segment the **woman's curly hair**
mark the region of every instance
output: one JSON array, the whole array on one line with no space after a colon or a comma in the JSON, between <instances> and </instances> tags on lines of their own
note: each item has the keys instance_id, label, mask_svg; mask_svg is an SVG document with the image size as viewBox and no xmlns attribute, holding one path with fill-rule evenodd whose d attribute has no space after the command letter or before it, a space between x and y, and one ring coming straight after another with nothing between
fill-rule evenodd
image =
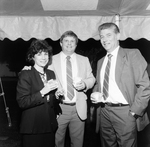
<instances>
[{"instance_id":1,"label":"woman's curly hair","mask_svg":"<svg viewBox=\"0 0 150 147\"><path fill-rule=\"evenodd\" d=\"M48 62L47 66L51 64L52 62L52 47L48 44L46 40L34 39L36 40L33 40L31 44L27 53L27 56L26 60L33 65L34 65L34 60L33 59L34 55L41 52L45 52L48 53L49 58L49 62Z\"/></svg>"}]
</instances>

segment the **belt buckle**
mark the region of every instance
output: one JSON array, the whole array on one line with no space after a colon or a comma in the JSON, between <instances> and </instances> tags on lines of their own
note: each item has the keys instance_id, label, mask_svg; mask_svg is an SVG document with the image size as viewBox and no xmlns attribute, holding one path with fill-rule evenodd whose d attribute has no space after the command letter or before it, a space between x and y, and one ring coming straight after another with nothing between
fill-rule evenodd
<instances>
[{"instance_id":1,"label":"belt buckle","mask_svg":"<svg viewBox=\"0 0 150 147\"><path fill-rule=\"evenodd\" d=\"M73 106L77 103L71 103L68 105Z\"/></svg>"}]
</instances>

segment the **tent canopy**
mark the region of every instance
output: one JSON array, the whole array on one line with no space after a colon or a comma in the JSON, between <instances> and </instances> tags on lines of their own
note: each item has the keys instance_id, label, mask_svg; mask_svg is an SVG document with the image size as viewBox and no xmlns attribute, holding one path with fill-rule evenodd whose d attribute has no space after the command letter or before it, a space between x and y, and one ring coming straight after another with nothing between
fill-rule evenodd
<instances>
[{"instance_id":1,"label":"tent canopy","mask_svg":"<svg viewBox=\"0 0 150 147\"><path fill-rule=\"evenodd\" d=\"M129 37L130 37L136 40L141 38L145 38L150 40L150 0L0 0L0 35L2 39L7 38L14 40L18 38L21 38L25 40L28 40L33 37L42 39L49 38L53 40L58 40L63 32L67 30L71 30L75 32L81 40L86 40L89 38L99 39L99 37L97 29L100 24L111 21L112 22L118 23L121 31L121 41ZM119 20L115 19L115 15L119 16Z\"/></svg>"}]
</instances>

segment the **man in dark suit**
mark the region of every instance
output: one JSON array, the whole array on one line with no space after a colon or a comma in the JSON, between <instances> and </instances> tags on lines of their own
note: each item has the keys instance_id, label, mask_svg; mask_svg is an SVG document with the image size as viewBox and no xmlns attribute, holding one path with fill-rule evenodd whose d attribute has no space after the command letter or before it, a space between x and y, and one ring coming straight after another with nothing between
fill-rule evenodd
<instances>
[{"instance_id":1,"label":"man in dark suit","mask_svg":"<svg viewBox=\"0 0 150 147\"><path fill-rule=\"evenodd\" d=\"M97 70L97 82L91 95L92 102L98 104L97 113L97 119L96 126L97 132L100 128L100 132L102 147L137 147L137 129L142 130L149 122L147 115L145 112L146 107L147 107L150 95L150 84L148 74L146 70L147 64L145 60L138 49L124 49L119 46L120 31L117 25L113 23L105 23L100 25L98 29L99 31L101 43L107 52L106 56L98 61ZM105 72L107 73L105 77ZM109 61L109 65L107 64Z\"/></svg>"}]
</instances>

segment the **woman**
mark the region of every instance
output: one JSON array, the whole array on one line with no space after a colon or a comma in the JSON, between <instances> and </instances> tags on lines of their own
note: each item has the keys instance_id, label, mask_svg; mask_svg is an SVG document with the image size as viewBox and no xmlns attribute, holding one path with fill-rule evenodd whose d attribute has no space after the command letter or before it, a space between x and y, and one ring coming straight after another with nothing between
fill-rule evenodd
<instances>
[{"instance_id":1,"label":"woman","mask_svg":"<svg viewBox=\"0 0 150 147\"><path fill-rule=\"evenodd\" d=\"M33 40L29 49L29 51L27 55L27 59L32 65L31 70L22 70L19 76L19 80L17 86L17 101L19 105L20 108L22 108L22 115L20 128L20 132L22 135L22 146L25 147L54 147L55 145L55 132L57 128L57 124L56 115L54 111L55 93L56 90L58 86L58 84L55 79L55 75L53 71L47 69L47 65L51 64L52 56L52 49L45 40Z\"/></svg>"}]
</instances>

